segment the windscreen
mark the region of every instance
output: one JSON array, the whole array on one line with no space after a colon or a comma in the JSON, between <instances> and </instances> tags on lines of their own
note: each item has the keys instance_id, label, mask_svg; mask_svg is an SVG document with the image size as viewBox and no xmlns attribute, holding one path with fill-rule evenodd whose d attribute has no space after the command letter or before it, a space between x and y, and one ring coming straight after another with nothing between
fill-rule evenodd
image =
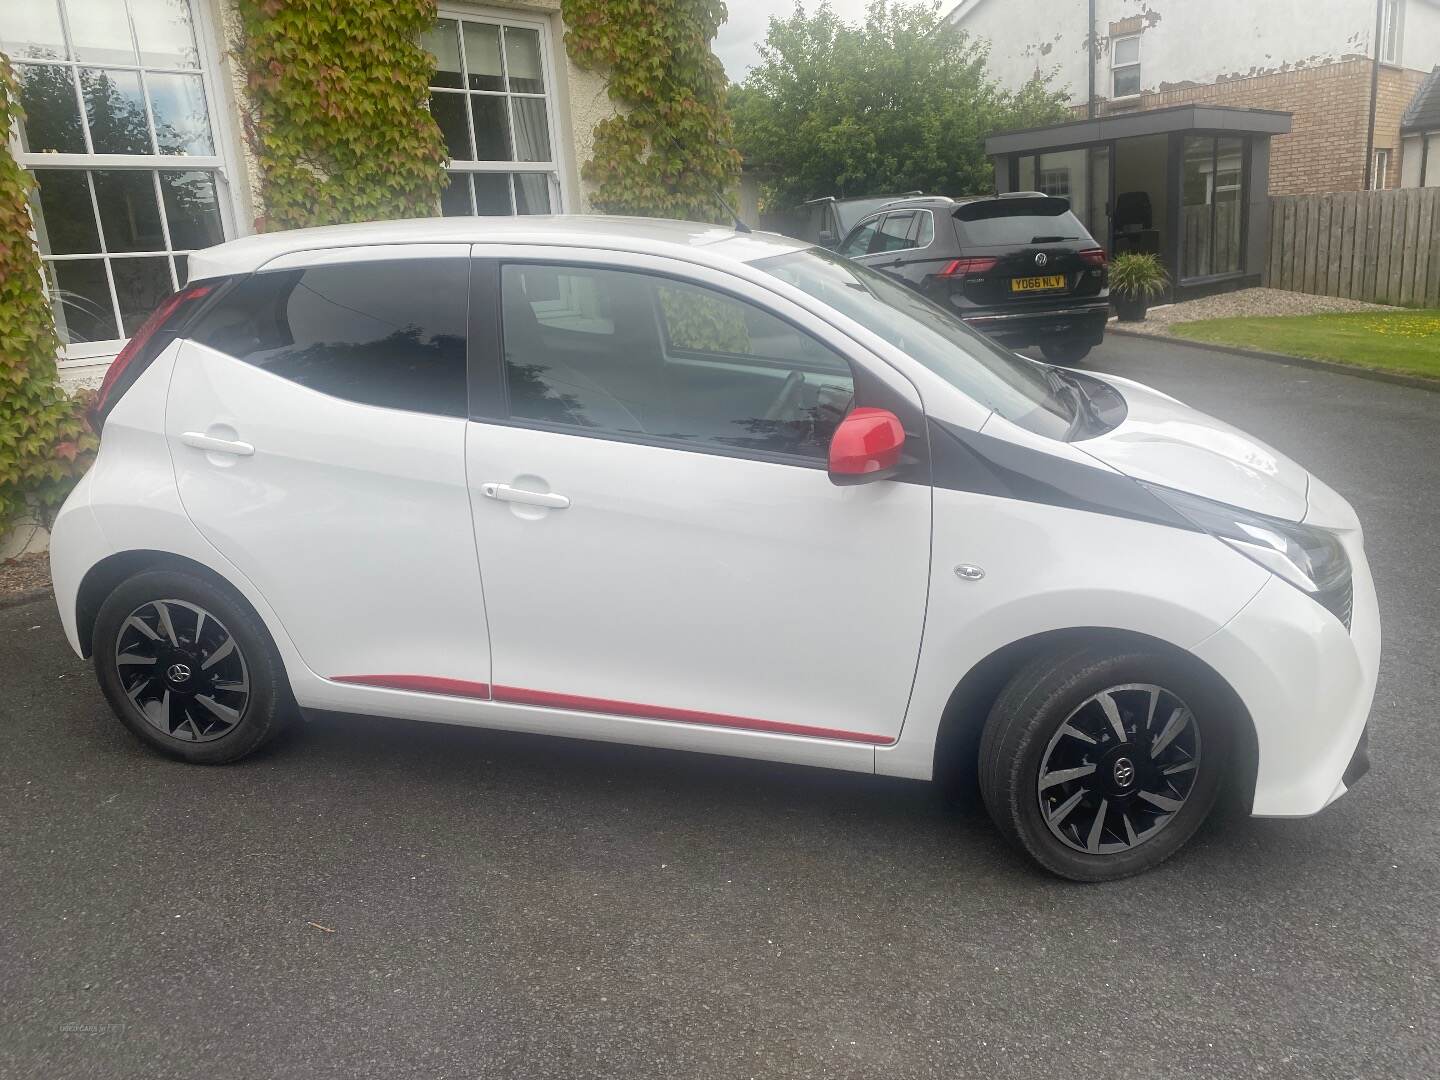
<instances>
[{"instance_id":1,"label":"windscreen","mask_svg":"<svg viewBox=\"0 0 1440 1080\"><path fill-rule=\"evenodd\" d=\"M1040 197L1021 199L989 199L963 204L953 212L961 244L965 247L1009 247L1090 239L1089 233L1071 211L1068 199Z\"/></svg>"},{"instance_id":2,"label":"windscreen","mask_svg":"<svg viewBox=\"0 0 1440 1080\"><path fill-rule=\"evenodd\" d=\"M1058 439L1066 439L1074 414L1069 401L1058 393L1045 367L999 346L911 288L877 272L823 249L814 248L759 260L753 265L821 300L895 346L976 401L1035 433Z\"/></svg>"}]
</instances>

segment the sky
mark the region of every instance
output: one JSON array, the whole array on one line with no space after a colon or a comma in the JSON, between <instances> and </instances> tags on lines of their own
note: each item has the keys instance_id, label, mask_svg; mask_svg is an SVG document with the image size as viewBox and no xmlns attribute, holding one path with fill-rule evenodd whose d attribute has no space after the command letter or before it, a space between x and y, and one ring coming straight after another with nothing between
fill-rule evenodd
<instances>
[{"instance_id":1,"label":"sky","mask_svg":"<svg viewBox=\"0 0 1440 1080\"><path fill-rule=\"evenodd\" d=\"M713 47L732 82L742 81L748 67L758 61L756 46L764 40L769 18L774 15L787 16L793 11L795 0L726 0L729 13L728 21L719 30ZM863 20L867 0L831 0L831 7L839 17L854 24ZM818 6L819 0L804 0L805 11L812 12ZM948 0L944 6L946 10L954 4Z\"/></svg>"}]
</instances>

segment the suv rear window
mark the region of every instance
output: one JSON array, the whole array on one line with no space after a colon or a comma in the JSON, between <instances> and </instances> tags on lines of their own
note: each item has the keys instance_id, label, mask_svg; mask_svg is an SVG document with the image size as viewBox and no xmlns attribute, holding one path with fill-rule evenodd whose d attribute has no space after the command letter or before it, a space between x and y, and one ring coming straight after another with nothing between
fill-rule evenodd
<instances>
[{"instance_id":1,"label":"suv rear window","mask_svg":"<svg viewBox=\"0 0 1440 1080\"><path fill-rule=\"evenodd\" d=\"M467 416L466 359L469 259L452 258L356 262L292 270L262 271L236 282L203 316L187 337L314 390L358 403L456 417Z\"/></svg>"},{"instance_id":2,"label":"suv rear window","mask_svg":"<svg viewBox=\"0 0 1440 1080\"><path fill-rule=\"evenodd\" d=\"M953 212L961 244L968 247L1011 246L1090 239L1088 232L1071 211L1068 200L1060 198L1033 198L1029 199L989 199L963 204Z\"/></svg>"}]
</instances>

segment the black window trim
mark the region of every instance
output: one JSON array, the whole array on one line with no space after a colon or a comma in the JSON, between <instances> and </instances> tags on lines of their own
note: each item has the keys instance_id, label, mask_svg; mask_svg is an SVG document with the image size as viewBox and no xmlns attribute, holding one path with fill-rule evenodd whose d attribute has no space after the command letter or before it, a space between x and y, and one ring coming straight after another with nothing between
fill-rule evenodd
<instances>
[{"instance_id":1,"label":"black window trim","mask_svg":"<svg viewBox=\"0 0 1440 1080\"><path fill-rule=\"evenodd\" d=\"M848 364L855 391L852 410L864 392L866 403L889 409L901 418L910 441L925 439L924 412L894 391L849 354L836 349L787 316L731 290L708 282L700 283L677 273L608 263L576 261L557 257L472 256L469 352L470 422L498 426L803 468L825 473L829 463L822 458L656 436L585 428L554 422L510 417L504 358L501 271L503 265L546 266L574 269L596 269L635 273L709 289L764 311L840 356ZM928 478L928 454L921 448L914 456Z\"/></svg>"}]
</instances>

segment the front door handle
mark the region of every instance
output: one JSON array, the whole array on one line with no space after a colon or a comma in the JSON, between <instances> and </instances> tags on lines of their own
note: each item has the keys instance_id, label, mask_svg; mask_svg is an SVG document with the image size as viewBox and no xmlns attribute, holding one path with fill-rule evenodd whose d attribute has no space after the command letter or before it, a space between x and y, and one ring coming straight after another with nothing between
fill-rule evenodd
<instances>
[{"instance_id":1,"label":"front door handle","mask_svg":"<svg viewBox=\"0 0 1440 1080\"><path fill-rule=\"evenodd\" d=\"M244 457L253 456L256 448L251 444L242 441L217 438L200 432L189 431L181 434L180 441L186 445L210 453L218 453Z\"/></svg>"},{"instance_id":2,"label":"front door handle","mask_svg":"<svg viewBox=\"0 0 1440 1080\"><path fill-rule=\"evenodd\" d=\"M515 488L505 484L490 482L481 485L481 491L484 496L502 501L514 502L527 505L557 509L564 509L570 506L569 498L560 494L535 492Z\"/></svg>"}]
</instances>

